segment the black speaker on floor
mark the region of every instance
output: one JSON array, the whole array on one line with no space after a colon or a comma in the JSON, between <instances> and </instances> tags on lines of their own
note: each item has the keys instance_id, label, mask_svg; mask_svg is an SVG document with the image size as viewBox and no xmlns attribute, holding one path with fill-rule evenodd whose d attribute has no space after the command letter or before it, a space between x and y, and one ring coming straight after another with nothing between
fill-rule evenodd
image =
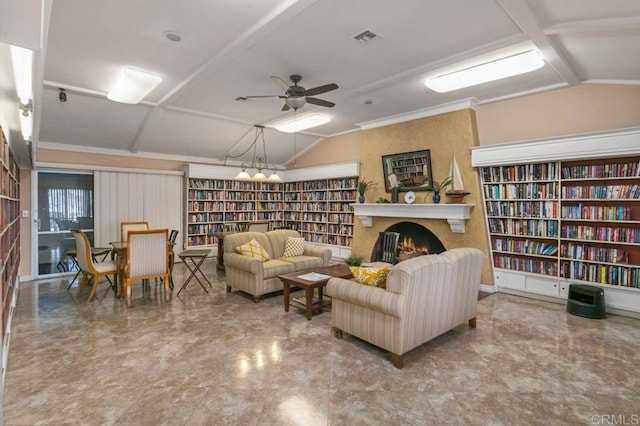
<instances>
[{"instance_id":1,"label":"black speaker on floor","mask_svg":"<svg viewBox=\"0 0 640 426\"><path fill-rule=\"evenodd\" d=\"M605 297L603 288L595 286L583 284L570 284L567 305L567 312L576 315L588 318L601 319L606 317L605 308Z\"/></svg>"}]
</instances>

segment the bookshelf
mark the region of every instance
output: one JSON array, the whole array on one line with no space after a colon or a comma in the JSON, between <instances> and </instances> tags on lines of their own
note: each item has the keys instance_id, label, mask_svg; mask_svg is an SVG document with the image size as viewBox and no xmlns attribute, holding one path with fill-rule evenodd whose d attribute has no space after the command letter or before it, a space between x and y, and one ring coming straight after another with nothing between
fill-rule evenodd
<instances>
[{"instance_id":1,"label":"bookshelf","mask_svg":"<svg viewBox=\"0 0 640 426\"><path fill-rule=\"evenodd\" d=\"M499 145L475 148L472 152L473 166L479 166L495 282L498 290L566 299L570 283L579 283L600 286L605 289L607 308L612 312L640 316L640 131L633 129L622 131L504 145L502 154ZM553 161L529 162L533 151L546 152Z\"/></svg>"},{"instance_id":2,"label":"bookshelf","mask_svg":"<svg viewBox=\"0 0 640 426\"><path fill-rule=\"evenodd\" d=\"M268 220L273 228L281 227L283 223L282 183L248 182L229 180L190 178L188 182L187 197L187 247L203 246L216 244L215 238L210 234L230 229L237 230L243 228L247 222L259 220Z\"/></svg>"},{"instance_id":3,"label":"bookshelf","mask_svg":"<svg viewBox=\"0 0 640 426\"><path fill-rule=\"evenodd\" d=\"M1 169L0 196L0 242L1 248L0 252L1 282L2 290L0 294L1 301L2 345L2 376L3 380L6 366L7 352L11 329L11 321L16 304L18 280L18 272L20 260L20 230L19 217L20 203L19 196L20 190L19 169L1 127L0 128Z\"/></svg>"},{"instance_id":4,"label":"bookshelf","mask_svg":"<svg viewBox=\"0 0 640 426\"><path fill-rule=\"evenodd\" d=\"M346 177L342 178L320 179L285 183L284 197L285 201L284 207L285 224L288 228L298 230L306 241L315 243L346 247L350 247L353 234L353 212L350 205L355 202L357 194L356 189L357 177Z\"/></svg>"},{"instance_id":5,"label":"bookshelf","mask_svg":"<svg viewBox=\"0 0 640 426\"><path fill-rule=\"evenodd\" d=\"M284 228L295 229L309 242L329 246L336 256L345 257L349 254L353 230L353 213L351 207L356 198L357 166L348 162L331 168L317 167L293 170L284 183L237 181L232 178L237 172L236 168L217 166L189 165L186 171L186 247L211 246L219 243L213 233L220 231L234 231L243 229L246 223L252 221L269 221L272 229ZM340 173L349 173L344 176L336 176ZM329 175L318 179L317 175ZM314 178L305 180L305 175Z\"/></svg>"}]
</instances>

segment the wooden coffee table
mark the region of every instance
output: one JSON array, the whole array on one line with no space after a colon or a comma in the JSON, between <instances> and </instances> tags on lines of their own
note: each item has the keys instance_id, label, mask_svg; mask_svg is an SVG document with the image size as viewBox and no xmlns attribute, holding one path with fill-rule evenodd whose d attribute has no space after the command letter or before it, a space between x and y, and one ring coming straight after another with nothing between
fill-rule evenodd
<instances>
[{"instance_id":1,"label":"wooden coffee table","mask_svg":"<svg viewBox=\"0 0 640 426\"><path fill-rule=\"evenodd\" d=\"M323 306L330 304L330 301L323 300L323 289L331 277L347 278L351 278L352 274L348 266L344 264L339 264L326 267L319 267L287 274L277 277L283 282L284 310L288 313L290 305L306 311L307 320L312 320L312 311L317 310L322 311ZM301 303L295 299L291 300L290 291L291 286L305 288L305 303ZM314 292L314 288L318 288L318 303L313 304ZM313 278L308 274L319 274L324 276L317 279L304 279L307 278Z\"/></svg>"}]
</instances>

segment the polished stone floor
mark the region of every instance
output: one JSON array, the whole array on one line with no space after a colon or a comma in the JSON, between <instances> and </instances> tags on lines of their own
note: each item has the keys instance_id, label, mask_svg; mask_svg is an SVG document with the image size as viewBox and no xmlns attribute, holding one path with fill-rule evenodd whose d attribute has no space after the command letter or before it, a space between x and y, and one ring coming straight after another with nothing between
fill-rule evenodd
<instances>
[{"instance_id":1,"label":"polished stone floor","mask_svg":"<svg viewBox=\"0 0 640 426\"><path fill-rule=\"evenodd\" d=\"M386 352L347 335L339 341L330 332L330 313L319 314L308 322L300 311L284 313L281 294L255 304L243 294L225 292L224 274L215 272L215 263L206 261L204 270L215 282L207 295L195 282L168 303L160 302L152 283L150 295L136 287L131 308L126 308L123 301L101 291L99 299L87 304L66 291L66 279L21 284L14 320L4 390L3 425L105 425L430 425L625 424L640 419L640 321L613 315L604 320L585 319L565 313L564 306L497 293L480 300L477 329L463 325L406 354L404 369L394 369ZM181 284L185 268L179 263L174 278Z\"/></svg>"}]
</instances>

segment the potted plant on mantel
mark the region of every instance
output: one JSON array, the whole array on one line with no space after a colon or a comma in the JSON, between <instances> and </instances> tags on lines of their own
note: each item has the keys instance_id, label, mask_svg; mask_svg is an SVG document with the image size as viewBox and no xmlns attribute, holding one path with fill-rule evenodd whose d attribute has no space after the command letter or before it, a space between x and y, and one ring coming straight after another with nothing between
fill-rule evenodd
<instances>
[{"instance_id":1,"label":"potted plant on mantel","mask_svg":"<svg viewBox=\"0 0 640 426\"><path fill-rule=\"evenodd\" d=\"M447 176L445 179L440 182L436 181L433 181L431 186L429 190L433 192L433 202L434 204L438 204L441 200L440 193L442 190L452 183L452 179L451 176Z\"/></svg>"},{"instance_id":2,"label":"potted plant on mantel","mask_svg":"<svg viewBox=\"0 0 640 426\"><path fill-rule=\"evenodd\" d=\"M361 203L365 203L365 193L370 189L371 189L376 186L376 182L372 181L368 181L364 179L359 179L356 186L359 197L358 201Z\"/></svg>"}]
</instances>

